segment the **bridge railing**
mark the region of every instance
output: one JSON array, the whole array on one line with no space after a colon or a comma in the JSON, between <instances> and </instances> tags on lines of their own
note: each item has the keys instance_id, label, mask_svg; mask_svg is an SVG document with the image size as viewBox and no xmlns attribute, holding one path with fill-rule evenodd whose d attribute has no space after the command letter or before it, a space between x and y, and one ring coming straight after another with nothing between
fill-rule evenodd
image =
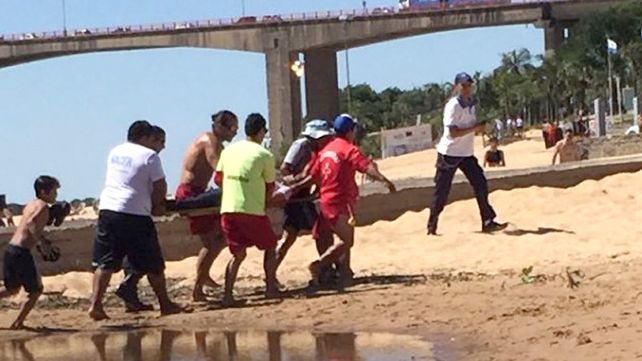
<instances>
[{"instance_id":1,"label":"bridge railing","mask_svg":"<svg viewBox=\"0 0 642 361\"><path fill-rule=\"evenodd\" d=\"M465 0L457 3L450 4L447 9L439 7L401 10L394 6L390 7L380 7L372 9L365 8L357 10L320 11L296 13L281 15L248 16L237 18L227 18L207 20L189 21L139 25L72 29L40 32L0 35L0 43L29 41L36 40L70 39L112 35L121 35L172 31L220 28L234 26L242 27L253 26L259 26L263 24L276 24L284 22L314 21L334 19L345 17L345 21L352 18L368 18L385 17L401 13L405 14L412 13L421 13L463 8L484 8L497 6L522 5L526 3L514 3L510 0ZM526 2L530 3L573 2L588 2L592 0L540 0Z\"/></svg>"}]
</instances>

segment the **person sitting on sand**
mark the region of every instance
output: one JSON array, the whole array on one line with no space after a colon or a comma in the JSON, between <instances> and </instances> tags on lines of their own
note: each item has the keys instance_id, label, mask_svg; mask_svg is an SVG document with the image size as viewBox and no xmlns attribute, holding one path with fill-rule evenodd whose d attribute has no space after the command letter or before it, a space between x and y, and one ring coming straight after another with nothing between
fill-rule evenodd
<instances>
[{"instance_id":1,"label":"person sitting on sand","mask_svg":"<svg viewBox=\"0 0 642 361\"><path fill-rule=\"evenodd\" d=\"M28 299L22 306L17 317L10 327L14 329L23 328L24 321L35 305L43 290L41 278L37 270L31 251L36 245L43 256L51 254L53 250L51 242L42 235L49 218L49 205L56 202L57 194L60 184L57 179L49 176L41 176L36 179L34 187L36 198L25 206L20 223L12 237L5 252L3 261L4 287L0 287L0 298L5 298L17 294L22 286L28 294Z\"/></svg>"},{"instance_id":2,"label":"person sitting on sand","mask_svg":"<svg viewBox=\"0 0 642 361\"><path fill-rule=\"evenodd\" d=\"M637 116L636 120L636 124L630 127L626 130L625 135L639 135L642 128L642 114L641 114Z\"/></svg>"},{"instance_id":3,"label":"person sitting on sand","mask_svg":"<svg viewBox=\"0 0 642 361\"><path fill-rule=\"evenodd\" d=\"M561 140L555 145L555 150L552 161L552 163L554 166L559 155L560 164L568 162L578 161L580 160L581 150L580 146L576 143L573 137L573 132L570 128L565 131L565 137Z\"/></svg>"},{"instance_id":4,"label":"person sitting on sand","mask_svg":"<svg viewBox=\"0 0 642 361\"><path fill-rule=\"evenodd\" d=\"M490 149L485 153L484 162L484 167L506 167L505 161L504 152L498 149L499 142L497 138L494 137L489 140L489 145Z\"/></svg>"}]
</instances>

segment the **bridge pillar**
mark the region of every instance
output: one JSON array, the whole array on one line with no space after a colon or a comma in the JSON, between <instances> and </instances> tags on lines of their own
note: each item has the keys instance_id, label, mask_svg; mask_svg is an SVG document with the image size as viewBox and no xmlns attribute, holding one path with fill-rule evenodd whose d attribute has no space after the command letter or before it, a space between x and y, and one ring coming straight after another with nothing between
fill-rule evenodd
<instances>
[{"instance_id":1,"label":"bridge pillar","mask_svg":"<svg viewBox=\"0 0 642 361\"><path fill-rule=\"evenodd\" d=\"M558 23L554 22L550 22L547 26L544 27L545 37L545 56L553 56L562 44L564 40L564 26Z\"/></svg>"},{"instance_id":2,"label":"bridge pillar","mask_svg":"<svg viewBox=\"0 0 642 361\"><path fill-rule=\"evenodd\" d=\"M339 112L339 100L338 77L336 51L333 49L325 48L309 50L305 52L305 79L307 118L310 120L315 119L321 119L332 121Z\"/></svg>"},{"instance_id":3,"label":"bridge pillar","mask_svg":"<svg viewBox=\"0 0 642 361\"><path fill-rule=\"evenodd\" d=\"M269 117L269 123L271 143L271 149L277 158L281 158L287 150L287 148L301 132L301 97L300 80L290 68L292 63L298 59L298 53L285 48L277 48L266 52L267 89L268 95Z\"/></svg>"}]
</instances>

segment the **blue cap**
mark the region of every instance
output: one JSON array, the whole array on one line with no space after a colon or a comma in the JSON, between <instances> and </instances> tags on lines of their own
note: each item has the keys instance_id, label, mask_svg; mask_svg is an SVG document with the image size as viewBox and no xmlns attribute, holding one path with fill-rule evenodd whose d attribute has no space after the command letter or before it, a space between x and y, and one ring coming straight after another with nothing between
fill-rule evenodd
<instances>
[{"instance_id":1,"label":"blue cap","mask_svg":"<svg viewBox=\"0 0 642 361\"><path fill-rule=\"evenodd\" d=\"M333 127L336 133L342 135L347 133L354 129L356 123L353 119L349 114L344 113L336 117L333 124Z\"/></svg>"},{"instance_id":2,"label":"blue cap","mask_svg":"<svg viewBox=\"0 0 642 361\"><path fill-rule=\"evenodd\" d=\"M457 74L455 78L455 85L457 85L463 83L474 83L473 79L470 75L465 72L464 72Z\"/></svg>"}]
</instances>

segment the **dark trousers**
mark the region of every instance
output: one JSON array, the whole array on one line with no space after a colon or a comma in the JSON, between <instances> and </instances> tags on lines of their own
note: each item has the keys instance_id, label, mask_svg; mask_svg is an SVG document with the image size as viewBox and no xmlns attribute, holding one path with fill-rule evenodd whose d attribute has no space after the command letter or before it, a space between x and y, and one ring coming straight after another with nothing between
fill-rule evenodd
<instances>
[{"instance_id":1,"label":"dark trousers","mask_svg":"<svg viewBox=\"0 0 642 361\"><path fill-rule=\"evenodd\" d=\"M488 188L486 179L483 170L478 163L477 158L473 156L467 157L456 157L443 155L438 153L436 168L434 196L433 194L430 217L427 225L436 227L437 220L440 214L443 210L447 201L450 192L453 179L457 169L460 169L464 174L473 188L479 208L482 222L493 220L496 216L495 212L489 203L488 198Z\"/></svg>"}]
</instances>

